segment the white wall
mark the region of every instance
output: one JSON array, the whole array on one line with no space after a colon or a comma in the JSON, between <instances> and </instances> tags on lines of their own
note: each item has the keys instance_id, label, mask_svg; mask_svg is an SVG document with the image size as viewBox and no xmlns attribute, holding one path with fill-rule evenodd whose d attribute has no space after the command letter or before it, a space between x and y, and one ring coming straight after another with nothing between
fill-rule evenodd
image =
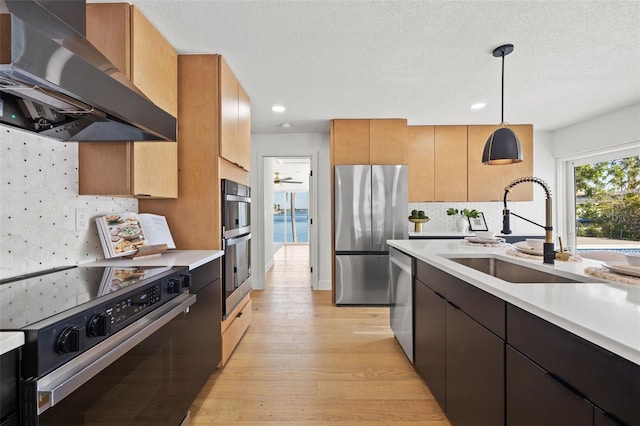
<instances>
[{"instance_id":1,"label":"white wall","mask_svg":"<svg viewBox=\"0 0 640 426\"><path fill-rule=\"evenodd\" d=\"M331 218L330 187L329 134L314 133L310 134L252 134L252 161L251 165L252 209L252 223L257 231L252 232L252 285L254 289L264 289L264 268L270 263L273 252L273 246L265 240L265 230L268 225L264 223L266 215L264 209L272 209L273 201L265 200L265 193L271 192L271 186L273 171L264 166L263 157L285 157L289 156L302 157L315 157L317 166L313 171L317 184L317 194L318 199L317 213L313 223L317 230L318 241L318 263L313 272L317 273L318 289L327 290L331 289ZM271 240L272 231L267 237Z\"/></svg>"},{"instance_id":2,"label":"white wall","mask_svg":"<svg viewBox=\"0 0 640 426\"><path fill-rule=\"evenodd\" d=\"M640 102L634 104L554 131L552 136L553 146L552 154L554 158L568 157L591 152L595 150L600 150L604 148L624 145L640 141Z\"/></svg>"},{"instance_id":3,"label":"white wall","mask_svg":"<svg viewBox=\"0 0 640 426\"><path fill-rule=\"evenodd\" d=\"M77 143L65 143L12 129L0 127L0 193L1 197L0 214L0 279L62 266L68 266L104 258L96 227L93 219L89 224L89 231L76 231L75 222L76 208L86 209L92 217L115 212L132 211L137 213L138 205L137 199L88 196L78 196L78 154Z\"/></svg>"},{"instance_id":4,"label":"white wall","mask_svg":"<svg viewBox=\"0 0 640 426\"><path fill-rule=\"evenodd\" d=\"M620 158L629 155L636 155L640 146L640 102L632 105L553 131L552 137L553 155L557 172L558 214L561 220L559 229L566 239L569 246L576 244L575 225L575 216L573 200L574 196L572 182L567 182L572 178L568 178L572 160L585 159L595 155L599 156L600 161L607 159Z\"/></svg>"}]
</instances>

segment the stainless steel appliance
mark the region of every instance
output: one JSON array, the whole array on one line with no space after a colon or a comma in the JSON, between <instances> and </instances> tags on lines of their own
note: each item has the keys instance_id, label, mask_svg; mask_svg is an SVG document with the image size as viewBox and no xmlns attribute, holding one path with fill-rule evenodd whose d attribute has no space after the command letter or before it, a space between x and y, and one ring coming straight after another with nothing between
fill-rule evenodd
<instances>
[{"instance_id":1,"label":"stainless steel appliance","mask_svg":"<svg viewBox=\"0 0 640 426\"><path fill-rule=\"evenodd\" d=\"M251 289L250 277L251 273L251 227L250 223L251 195L250 187L224 178L221 182L222 190L222 246L225 251L222 270L223 304L223 319L231 312Z\"/></svg>"},{"instance_id":2,"label":"stainless steel appliance","mask_svg":"<svg viewBox=\"0 0 640 426\"><path fill-rule=\"evenodd\" d=\"M413 363L414 357L413 314L413 289L412 278L413 258L390 246L389 251L390 287L390 325L396 338L409 360Z\"/></svg>"},{"instance_id":3,"label":"stainless steel appliance","mask_svg":"<svg viewBox=\"0 0 640 426\"><path fill-rule=\"evenodd\" d=\"M341 165L335 167L334 193L335 271L335 304L389 304L389 276L387 239L408 239L407 213L408 205L407 165Z\"/></svg>"},{"instance_id":4,"label":"stainless steel appliance","mask_svg":"<svg viewBox=\"0 0 640 426\"><path fill-rule=\"evenodd\" d=\"M67 141L122 141L143 140L176 141L176 118L154 104L138 89L85 38L86 26L86 13L85 0L56 1L52 0L3 0L4 11L0 5L0 15L3 52L0 56L0 123L56 139Z\"/></svg>"},{"instance_id":5,"label":"stainless steel appliance","mask_svg":"<svg viewBox=\"0 0 640 426\"><path fill-rule=\"evenodd\" d=\"M0 292L3 308L0 314L0 330L23 331L25 335L20 371L20 425L138 424L179 426L199 390L190 388L190 359L194 354L189 342L194 336L189 333L188 311L197 298L189 292L190 278L187 268L100 268L70 267L0 281Z\"/></svg>"}]
</instances>

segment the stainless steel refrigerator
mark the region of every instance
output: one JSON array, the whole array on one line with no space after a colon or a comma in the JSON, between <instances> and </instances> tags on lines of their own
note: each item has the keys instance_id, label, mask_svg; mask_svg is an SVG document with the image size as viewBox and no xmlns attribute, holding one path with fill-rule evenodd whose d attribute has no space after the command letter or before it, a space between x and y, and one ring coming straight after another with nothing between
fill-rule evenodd
<instances>
[{"instance_id":1,"label":"stainless steel refrigerator","mask_svg":"<svg viewBox=\"0 0 640 426\"><path fill-rule=\"evenodd\" d=\"M387 239L408 239L408 182L406 165L343 165L335 167L334 191L335 273L335 304L389 305L389 264Z\"/></svg>"}]
</instances>

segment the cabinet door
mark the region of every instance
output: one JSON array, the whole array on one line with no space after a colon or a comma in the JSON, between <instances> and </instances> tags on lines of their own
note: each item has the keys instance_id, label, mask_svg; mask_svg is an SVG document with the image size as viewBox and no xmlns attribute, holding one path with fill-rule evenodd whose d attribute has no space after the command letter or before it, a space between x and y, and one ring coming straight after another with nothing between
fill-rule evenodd
<instances>
[{"instance_id":1,"label":"cabinet door","mask_svg":"<svg viewBox=\"0 0 640 426\"><path fill-rule=\"evenodd\" d=\"M153 102L173 115L177 116L177 54L175 50L136 8L128 4L87 4L87 38L137 86ZM85 195L107 195L176 198L178 190L177 144L168 142L116 142L112 143L79 144L79 193Z\"/></svg>"},{"instance_id":2,"label":"cabinet door","mask_svg":"<svg viewBox=\"0 0 640 426\"><path fill-rule=\"evenodd\" d=\"M161 34L144 16L137 8L132 7L131 16L132 20L131 39L131 80L142 92L158 106L177 118L177 53Z\"/></svg>"},{"instance_id":3,"label":"cabinet door","mask_svg":"<svg viewBox=\"0 0 640 426\"><path fill-rule=\"evenodd\" d=\"M524 310L509 304L507 308L507 329L508 343L546 370L586 396L594 404L625 424L639 424L640 414L640 366Z\"/></svg>"},{"instance_id":4,"label":"cabinet door","mask_svg":"<svg viewBox=\"0 0 640 426\"><path fill-rule=\"evenodd\" d=\"M434 126L408 126L407 154L406 155L408 167L409 183L409 202L422 202L434 200Z\"/></svg>"},{"instance_id":5,"label":"cabinet door","mask_svg":"<svg viewBox=\"0 0 640 426\"><path fill-rule=\"evenodd\" d=\"M175 50L142 14L138 9L132 7L131 53L132 75L132 81L139 89L157 105L177 118L177 54ZM133 144L132 167L133 183L133 196L147 196L167 198L176 198L178 194L178 186L177 143L159 142L138 142Z\"/></svg>"},{"instance_id":6,"label":"cabinet door","mask_svg":"<svg viewBox=\"0 0 640 426\"><path fill-rule=\"evenodd\" d=\"M405 156L407 139L407 123L406 119L372 119L370 123L369 150L370 164L406 164L406 160Z\"/></svg>"},{"instance_id":7,"label":"cabinet door","mask_svg":"<svg viewBox=\"0 0 640 426\"><path fill-rule=\"evenodd\" d=\"M507 345L506 366L506 395L507 425L512 426L542 425L555 426L580 426L593 424L593 406L588 401L577 395L561 384L541 368L511 347Z\"/></svg>"},{"instance_id":8,"label":"cabinet door","mask_svg":"<svg viewBox=\"0 0 640 426\"><path fill-rule=\"evenodd\" d=\"M455 426L503 425L505 421L504 416L504 356L505 344L502 340L451 304L446 303L446 414Z\"/></svg>"},{"instance_id":9,"label":"cabinet door","mask_svg":"<svg viewBox=\"0 0 640 426\"><path fill-rule=\"evenodd\" d=\"M434 130L434 155L435 159L434 176L434 195L435 201L467 201L467 126L436 126Z\"/></svg>"},{"instance_id":10,"label":"cabinet door","mask_svg":"<svg viewBox=\"0 0 640 426\"><path fill-rule=\"evenodd\" d=\"M238 128L239 112L238 107L239 103L238 94L238 82L224 59L220 56L220 115L221 119L220 126L220 156L234 164L238 164Z\"/></svg>"},{"instance_id":11,"label":"cabinet door","mask_svg":"<svg viewBox=\"0 0 640 426\"><path fill-rule=\"evenodd\" d=\"M442 409L446 412L446 384L445 317L445 311L446 301L421 282L415 279L414 290L414 366L422 377Z\"/></svg>"},{"instance_id":12,"label":"cabinet door","mask_svg":"<svg viewBox=\"0 0 640 426\"><path fill-rule=\"evenodd\" d=\"M241 85L238 85L239 95L239 107L238 139L238 164L244 169L248 171L250 170L251 158L251 145L250 100L248 96Z\"/></svg>"},{"instance_id":13,"label":"cabinet door","mask_svg":"<svg viewBox=\"0 0 640 426\"><path fill-rule=\"evenodd\" d=\"M331 132L331 148L334 165L347 164L370 164L369 142L370 128L369 120L349 119L344 120L333 120Z\"/></svg>"},{"instance_id":14,"label":"cabinet door","mask_svg":"<svg viewBox=\"0 0 640 426\"><path fill-rule=\"evenodd\" d=\"M529 125L515 125L511 127L518 136L523 150L523 162L509 165L493 166L484 165L481 160L484 147L488 137L495 130L495 126L468 126L468 201L502 201L504 194L504 188L517 177L533 176L533 127ZM533 184L522 184L513 188L508 197L512 201L531 201L533 197Z\"/></svg>"}]
</instances>

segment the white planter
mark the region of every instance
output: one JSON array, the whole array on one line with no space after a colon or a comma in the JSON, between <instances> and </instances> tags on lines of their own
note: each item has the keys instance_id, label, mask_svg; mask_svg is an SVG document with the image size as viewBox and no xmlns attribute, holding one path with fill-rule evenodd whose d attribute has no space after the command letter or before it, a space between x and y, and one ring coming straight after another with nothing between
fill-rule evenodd
<instances>
[{"instance_id":1,"label":"white planter","mask_svg":"<svg viewBox=\"0 0 640 426\"><path fill-rule=\"evenodd\" d=\"M460 218L456 220L456 227L459 232L465 232L468 230L469 224L466 218L462 217L460 217Z\"/></svg>"}]
</instances>

